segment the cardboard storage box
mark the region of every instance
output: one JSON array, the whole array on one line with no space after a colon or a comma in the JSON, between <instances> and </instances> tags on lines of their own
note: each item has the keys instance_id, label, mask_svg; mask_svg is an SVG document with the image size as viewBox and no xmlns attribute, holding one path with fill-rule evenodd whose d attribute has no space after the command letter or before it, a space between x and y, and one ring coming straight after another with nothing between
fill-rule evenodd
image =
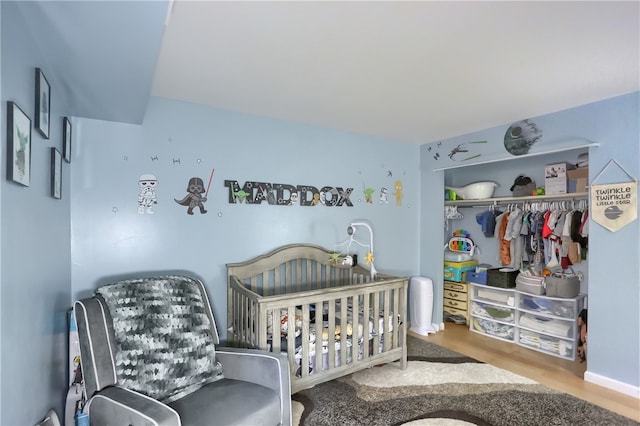
<instances>
[{"instance_id":1,"label":"cardboard storage box","mask_svg":"<svg viewBox=\"0 0 640 426\"><path fill-rule=\"evenodd\" d=\"M478 265L478 260L469 260L471 261L459 262L452 262L444 261L444 279L450 281L457 281L455 282L467 281L467 272L475 270L476 265Z\"/></svg>"},{"instance_id":2,"label":"cardboard storage box","mask_svg":"<svg viewBox=\"0 0 640 426\"><path fill-rule=\"evenodd\" d=\"M545 194L550 195L567 193L567 171L575 168L575 165L568 163L556 163L556 164L545 165Z\"/></svg>"},{"instance_id":3,"label":"cardboard storage box","mask_svg":"<svg viewBox=\"0 0 640 426\"><path fill-rule=\"evenodd\" d=\"M588 182L589 170L588 168L577 168L572 170L567 170L568 188L568 192L572 193L577 192L586 192L587 182Z\"/></svg>"}]
</instances>

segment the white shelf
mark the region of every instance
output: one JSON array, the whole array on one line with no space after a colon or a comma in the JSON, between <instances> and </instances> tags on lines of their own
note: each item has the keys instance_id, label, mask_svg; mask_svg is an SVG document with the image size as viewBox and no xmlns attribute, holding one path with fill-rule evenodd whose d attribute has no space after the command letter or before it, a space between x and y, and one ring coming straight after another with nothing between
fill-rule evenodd
<instances>
[{"instance_id":1,"label":"white shelf","mask_svg":"<svg viewBox=\"0 0 640 426\"><path fill-rule=\"evenodd\" d=\"M510 157L503 157L489 158L485 160L469 163L455 164L448 166L433 169L434 172L458 168L469 167L485 164L487 164L512 160L516 160L551 154L582 149L599 146L599 143L595 142L590 142L584 144L562 147L545 151Z\"/></svg>"},{"instance_id":2,"label":"white shelf","mask_svg":"<svg viewBox=\"0 0 640 426\"><path fill-rule=\"evenodd\" d=\"M522 202L547 202L567 200L580 200L588 198L588 192L578 192L576 193L571 193L546 195L515 197L499 197L483 199L465 200L446 200L444 205L450 205L462 207L467 206L484 206L506 204L510 204Z\"/></svg>"}]
</instances>

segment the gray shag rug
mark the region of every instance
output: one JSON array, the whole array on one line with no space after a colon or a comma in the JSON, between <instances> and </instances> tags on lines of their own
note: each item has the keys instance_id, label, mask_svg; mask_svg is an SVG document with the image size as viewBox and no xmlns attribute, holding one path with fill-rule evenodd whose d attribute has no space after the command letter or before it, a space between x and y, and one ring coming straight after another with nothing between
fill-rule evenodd
<instances>
[{"instance_id":1,"label":"gray shag rug","mask_svg":"<svg viewBox=\"0 0 640 426\"><path fill-rule=\"evenodd\" d=\"M523 377L408 335L408 350L409 368L400 370L398 363L370 368L296 393L292 397L294 425L307 426L334 425L367 425L452 426L475 425L507 426L596 425L639 425L637 422L567 394L559 392Z\"/></svg>"}]
</instances>

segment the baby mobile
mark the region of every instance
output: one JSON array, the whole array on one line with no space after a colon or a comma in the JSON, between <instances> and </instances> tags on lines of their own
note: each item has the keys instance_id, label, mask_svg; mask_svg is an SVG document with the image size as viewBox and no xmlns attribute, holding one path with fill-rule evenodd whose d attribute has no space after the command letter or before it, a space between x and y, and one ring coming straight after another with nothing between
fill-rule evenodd
<instances>
[{"instance_id":1,"label":"baby mobile","mask_svg":"<svg viewBox=\"0 0 640 426\"><path fill-rule=\"evenodd\" d=\"M352 222L347 229L348 239L343 242L336 245L336 248L340 246L347 245L346 254L343 258L337 251L330 255L330 262L335 265L355 266L355 262L356 256L350 254L351 244L355 243L368 249L368 250L365 256L365 264L370 266L370 276L373 281L377 274L374 264L373 247L373 231L369 224L362 222ZM369 231L370 241L368 245L360 242L354 237L358 227L364 227Z\"/></svg>"}]
</instances>

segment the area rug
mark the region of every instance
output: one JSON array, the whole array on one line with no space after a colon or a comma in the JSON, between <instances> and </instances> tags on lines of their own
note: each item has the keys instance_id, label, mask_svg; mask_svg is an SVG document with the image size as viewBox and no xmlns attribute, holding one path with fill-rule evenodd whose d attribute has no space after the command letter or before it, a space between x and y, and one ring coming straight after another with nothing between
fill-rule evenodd
<instances>
[{"instance_id":1,"label":"area rug","mask_svg":"<svg viewBox=\"0 0 640 426\"><path fill-rule=\"evenodd\" d=\"M451 426L474 425L490 426L607 425L639 425L632 420L567 394L556 391L519 375L478 361L408 335L408 369L400 370L398 362L371 368L293 394L294 425L307 426L334 425L368 425Z\"/></svg>"}]
</instances>

